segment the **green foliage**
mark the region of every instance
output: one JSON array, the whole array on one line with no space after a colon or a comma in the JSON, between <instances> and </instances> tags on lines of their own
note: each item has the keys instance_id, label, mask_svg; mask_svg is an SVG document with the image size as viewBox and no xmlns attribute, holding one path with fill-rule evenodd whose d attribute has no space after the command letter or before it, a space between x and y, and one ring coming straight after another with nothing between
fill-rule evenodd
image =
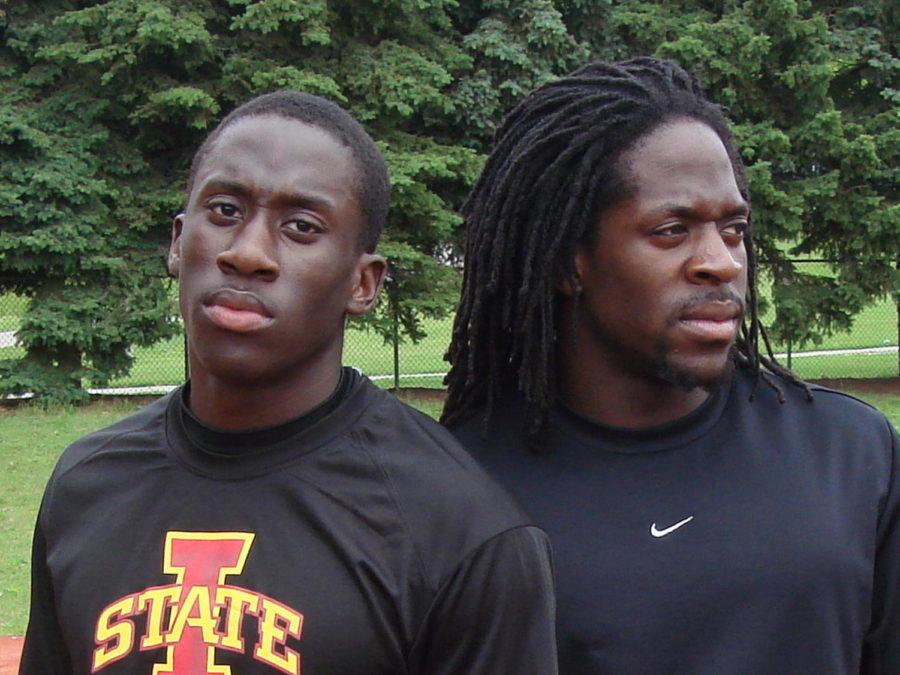
<instances>
[{"instance_id":1,"label":"green foliage","mask_svg":"<svg viewBox=\"0 0 900 675\"><path fill-rule=\"evenodd\" d=\"M99 122L105 105L66 79L64 69L41 63L33 24L21 30L6 24L7 48L0 55L4 64L0 102L0 239L0 289L27 295L32 301L18 334L27 352L22 360L0 361L0 392L9 393L32 392L49 400L68 402L85 400L80 381L86 377L101 383L126 372L130 364L129 346L148 344L171 333L160 256L160 239L148 239L147 194L133 190L145 163L113 138L109 129Z\"/></svg>"},{"instance_id":2,"label":"green foliage","mask_svg":"<svg viewBox=\"0 0 900 675\"><path fill-rule=\"evenodd\" d=\"M596 52L619 57L642 52L672 58L694 71L714 99L727 107L740 150L747 164L753 202L753 227L763 263L774 277L774 337L800 343L821 341L821 334L846 329L863 306L900 289L897 252L900 248L900 222L896 200L900 146L900 107L898 101L897 17L888 15L887 4L874 0L858 3L781 0L655 3L625 0L595 7L609 27L588 37ZM788 259L800 257L834 259L835 279L804 276ZM570 18L583 18L589 3L571 1Z\"/></svg>"},{"instance_id":3,"label":"green foliage","mask_svg":"<svg viewBox=\"0 0 900 675\"><path fill-rule=\"evenodd\" d=\"M462 44L472 63L469 72L462 74L455 88L456 105L454 120L462 133L462 144L485 150L502 115L532 89L583 64L588 57L588 49L571 35L558 8L552 0L489 0L480 3L466 3L466 23L472 27L462 38Z\"/></svg>"},{"instance_id":4,"label":"green foliage","mask_svg":"<svg viewBox=\"0 0 900 675\"><path fill-rule=\"evenodd\" d=\"M100 384L129 370L131 346L150 344L171 334L174 309L166 295L162 260L171 218L177 211L191 154L221 115L252 95L288 86L340 101L371 129L389 160L394 191L392 214L381 250L391 258L391 274L382 303L368 325L387 338L398 316L404 336L422 338L421 319L444 316L454 307L459 275L452 244L462 222L456 212L483 161L474 148L482 148L499 116L525 91L576 64L580 52L550 0L490 3L463 8L454 0L395 0L380 3L333 0L112 0L77 3L59 1L11 9L2 20L0 127L0 288L30 297L29 310L18 333L26 356L0 365L3 392L30 392L64 401L83 400L82 380ZM472 83L488 83L489 96L473 101ZM468 121L474 120L477 133L470 136Z\"/></svg>"},{"instance_id":5,"label":"green foliage","mask_svg":"<svg viewBox=\"0 0 900 675\"><path fill-rule=\"evenodd\" d=\"M299 26L301 43L305 45L327 45L330 41L330 32L326 22L327 10L325 2L316 2L308 0L262 0L258 2L249 2L245 0L229 0L230 6L245 6L243 14L234 18L229 26L233 31L244 30L255 31L264 35L281 30L296 30Z\"/></svg>"},{"instance_id":6,"label":"green foliage","mask_svg":"<svg viewBox=\"0 0 900 675\"><path fill-rule=\"evenodd\" d=\"M82 399L81 380L102 383L129 370L131 346L151 344L171 334L174 308L166 291L162 260L172 216L178 211L191 154L222 115L250 96L280 88L296 88L329 97L347 107L376 137L390 165L393 196L389 225L380 250L391 259L390 282L369 327L389 340L397 320L405 337L421 339L423 318L445 316L455 303L459 274L460 205L480 169L498 120L529 90L583 63L591 54L610 59L650 53L674 58L695 71L714 98L726 105L748 167L760 253L774 280L775 336L798 344L849 324L862 305L900 289L897 270L900 228L896 197L900 166L900 101L897 12L879 0L852 3L820 0L677 0L665 3L634 0L96 0L50 0L40 3L0 3L0 289L28 296L30 308L20 331L25 357L0 363L0 392L30 391L68 401ZM829 278L804 276L788 262L791 255L839 260Z\"/></svg>"}]
</instances>

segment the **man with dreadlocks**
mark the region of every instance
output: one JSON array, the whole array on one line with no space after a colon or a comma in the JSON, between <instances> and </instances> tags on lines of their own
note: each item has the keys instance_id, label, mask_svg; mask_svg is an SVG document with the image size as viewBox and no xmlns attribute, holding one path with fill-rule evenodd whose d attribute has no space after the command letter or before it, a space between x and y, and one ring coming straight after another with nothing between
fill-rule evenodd
<instances>
[{"instance_id":1,"label":"man with dreadlocks","mask_svg":"<svg viewBox=\"0 0 900 675\"><path fill-rule=\"evenodd\" d=\"M642 58L617 64L593 63L530 94L503 122L487 165L464 209L467 223L466 272L450 350L449 393L443 420L496 478L518 497L554 545L561 673L900 673L900 463L897 434L881 414L851 397L803 383L776 363L757 314L756 269L747 185L735 145L720 108L704 98L693 79L674 63Z\"/></svg>"}]
</instances>

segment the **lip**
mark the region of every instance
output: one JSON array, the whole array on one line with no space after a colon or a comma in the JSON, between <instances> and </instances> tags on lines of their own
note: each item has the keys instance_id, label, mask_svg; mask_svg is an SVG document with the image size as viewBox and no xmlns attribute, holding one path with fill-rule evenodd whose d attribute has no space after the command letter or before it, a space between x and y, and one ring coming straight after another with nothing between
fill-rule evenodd
<instances>
[{"instance_id":1,"label":"lip","mask_svg":"<svg viewBox=\"0 0 900 675\"><path fill-rule=\"evenodd\" d=\"M263 301L252 292L227 288L223 288L209 294L204 297L202 305L203 311L212 323L222 329L233 332L242 333L248 333L260 330L271 324L274 319L272 313Z\"/></svg>"},{"instance_id":2,"label":"lip","mask_svg":"<svg viewBox=\"0 0 900 675\"><path fill-rule=\"evenodd\" d=\"M679 324L697 339L706 342L712 342L731 343L736 337L742 310L736 303L728 302L711 302L692 307L679 317Z\"/></svg>"}]
</instances>

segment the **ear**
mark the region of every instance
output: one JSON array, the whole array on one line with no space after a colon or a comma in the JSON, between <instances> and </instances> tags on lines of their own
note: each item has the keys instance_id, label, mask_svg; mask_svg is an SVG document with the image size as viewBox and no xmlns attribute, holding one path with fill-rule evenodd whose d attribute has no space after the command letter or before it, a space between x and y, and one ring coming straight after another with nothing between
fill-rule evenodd
<instances>
[{"instance_id":1,"label":"ear","mask_svg":"<svg viewBox=\"0 0 900 675\"><path fill-rule=\"evenodd\" d=\"M184 213L178 215L173 219L170 245L167 258L167 266L170 275L175 278L179 277L180 268L181 248L180 239L183 227Z\"/></svg>"},{"instance_id":2,"label":"ear","mask_svg":"<svg viewBox=\"0 0 900 675\"><path fill-rule=\"evenodd\" d=\"M353 316L360 316L369 312L375 304L387 270L387 263L382 256L372 253L363 253L358 260L354 274L355 278L353 289L346 308L346 314Z\"/></svg>"},{"instance_id":3,"label":"ear","mask_svg":"<svg viewBox=\"0 0 900 675\"><path fill-rule=\"evenodd\" d=\"M571 279L561 274L557 282L557 290L567 297L571 298L580 295L582 290L581 280L582 280L583 271L588 263L587 259L588 253L584 245L580 244L576 246L573 263L574 287Z\"/></svg>"}]
</instances>

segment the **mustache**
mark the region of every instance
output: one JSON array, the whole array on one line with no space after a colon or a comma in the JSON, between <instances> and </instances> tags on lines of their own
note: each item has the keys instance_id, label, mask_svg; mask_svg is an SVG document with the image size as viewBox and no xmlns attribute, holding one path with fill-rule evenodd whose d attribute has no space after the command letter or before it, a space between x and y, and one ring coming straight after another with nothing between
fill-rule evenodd
<instances>
[{"instance_id":1,"label":"mustache","mask_svg":"<svg viewBox=\"0 0 900 675\"><path fill-rule=\"evenodd\" d=\"M741 321L745 313L746 305L745 299L740 296L731 288L720 288L707 291L707 292L687 299L679 303L673 309L669 315L668 319L669 323L673 325L679 321L680 317L689 311L697 307L711 303L731 303L736 305L739 309Z\"/></svg>"}]
</instances>

